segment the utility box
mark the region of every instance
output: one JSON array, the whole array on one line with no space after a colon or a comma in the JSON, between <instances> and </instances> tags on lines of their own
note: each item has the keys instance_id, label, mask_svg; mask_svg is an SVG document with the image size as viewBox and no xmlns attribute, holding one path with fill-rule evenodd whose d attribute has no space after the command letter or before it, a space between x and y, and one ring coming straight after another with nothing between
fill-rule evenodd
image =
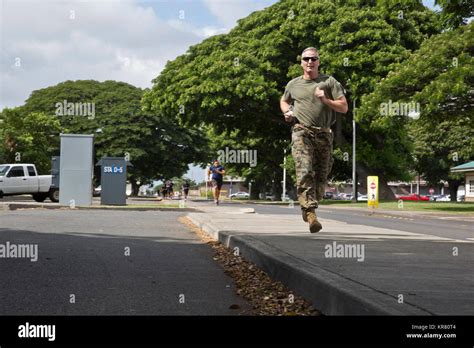
<instances>
[{"instance_id":1,"label":"utility box","mask_svg":"<svg viewBox=\"0 0 474 348\"><path fill-rule=\"evenodd\" d=\"M127 170L127 166L132 166L132 164L123 157L104 157L95 165L101 166L101 205L126 205L126 190Z\"/></svg>"},{"instance_id":2,"label":"utility box","mask_svg":"<svg viewBox=\"0 0 474 348\"><path fill-rule=\"evenodd\" d=\"M52 156L51 168L52 182L52 188L56 188L59 189L60 185L60 156Z\"/></svg>"},{"instance_id":3,"label":"utility box","mask_svg":"<svg viewBox=\"0 0 474 348\"><path fill-rule=\"evenodd\" d=\"M59 196L60 205L74 207L79 205L84 206L88 206L92 205L92 189L93 167L93 145L94 135L70 134L60 134L61 140L60 165Z\"/></svg>"}]
</instances>

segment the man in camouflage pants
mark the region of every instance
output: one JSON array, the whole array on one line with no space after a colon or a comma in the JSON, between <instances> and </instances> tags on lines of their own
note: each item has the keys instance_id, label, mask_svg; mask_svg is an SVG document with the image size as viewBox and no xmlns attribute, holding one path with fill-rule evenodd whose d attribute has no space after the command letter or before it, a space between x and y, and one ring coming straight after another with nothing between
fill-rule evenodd
<instances>
[{"instance_id":1,"label":"man in camouflage pants","mask_svg":"<svg viewBox=\"0 0 474 348\"><path fill-rule=\"evenodd\" d=\"M331 76L319 73L319 55L316 47L308 47L302 52L301 65L303 69L303 75L291 80L287 85L280 101L280 106L286 121L294 123L292 130L292 153L295 163L298 199L301 207L303 220L309 223L310 233L320 232L322 226L318 220L315 211L318 206L318 202L323 198L326 183L333 164L332 151L333 134L330 128L335 121L336 112L345 113L349 110L344 94L344 90L340 83Z\"/></svg>"}]
</instances>

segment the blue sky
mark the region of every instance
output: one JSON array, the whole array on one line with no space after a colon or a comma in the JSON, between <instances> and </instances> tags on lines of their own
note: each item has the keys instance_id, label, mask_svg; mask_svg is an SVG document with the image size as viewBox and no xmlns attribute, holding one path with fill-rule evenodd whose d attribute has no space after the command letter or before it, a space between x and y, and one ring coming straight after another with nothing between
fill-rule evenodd
<instances>
[{"instance_id":1,"label":"blue sky","mask_svg":"<svg viewBox=\"0 0 474 348\"><path fill-rule=\"evenodd\" d=\"M184 11L185 20L190 22L197 27L214 26L220 26L229 28L229 24L233 24L240 13L245 17L253 11L262 9L277 2L274 0L217 0L210 1L202 0L181 0L173 1L167 0L151 1L144 1L136 0L140 6L151 6L154 10L157 16L165 20L169 20L176 19L180 13L180 11ZM231 6L227 9L226 4Z\"/></svg>"}]
</instances>

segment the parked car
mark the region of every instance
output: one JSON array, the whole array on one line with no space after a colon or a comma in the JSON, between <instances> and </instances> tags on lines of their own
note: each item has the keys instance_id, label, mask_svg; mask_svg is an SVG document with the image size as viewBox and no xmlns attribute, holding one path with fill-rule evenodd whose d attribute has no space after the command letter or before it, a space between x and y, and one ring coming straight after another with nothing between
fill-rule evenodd
<instances>
[{"instance_id":1,"label":"parked car","mask_svg":"<svg viewBox=\"0 0 474 348\"><path fill-rule=\"evenodd\" d=\"M447 202L451 201L451 197L448 193L448 195L440 195L435 198L435 201L438 202Z\"/></svg>"},{"instance_id":2,"label":"parked car","mask_svg":"<svg viewBox=\"0 0 474 348\"><path fill-rule=\"evenodd\" d=\"M277 198L272 194L274 193L266 192L265 195L265 200L269 201L273 201Z\"/></svg>"},{"instance_id":3,"label":"parked car","mask_svg":"<svg viewBox=\"0 0 474 348\"><path fill-rule=\"evenodd\" d=\"M427 198L429 198L429 201L435 201L436 200L435 196L437 195L426 195Z\"/></svg>"},{"instance_id":4,"label":"parked car","mask_svg":"<svg viewBox=\"0 0 474 348\"><path fill-rule=\"evenodd\" d=\"M52 186L52 175L38 175L36 168L34 164L24 164L16 163L14 164L0 164L0 197L16 195L31 194L34 200L38 202L43 202L48 196L52 202L59 202L59 188Z\"/></svg>"},{"instance_id":5,"label":"parked car","mask_svg":"<svg viewBox=\"0 0 474 348\"><path fill-rule=\"evenodd\" d=\"M346 195L342 198L347 201L351 201L353 199L353 195L348 193L349 194L344 194Z\"/></svg>"},{"instance_id":6,"label":"parked car","mask_svg":"<svg viewBox=\"0 0 474 348\"><path fill-rule=\"evenodd\" d=\"M369 196L365 195L358 193L358 201L368 201L368 197Z\"/></svg>"},{"instance_id":7,"label":"parked car","mask_svg":"<svg viewBox=\"0 0 474 348\"><path fill-rule=\"evenodd\" d=\"M100 197L101 195L101 187L99 184L99 186L94 188L93 191L93 197Z\"/></svg>"},{"instance_id":8,"label":"parked car","mask_svg":"<svg viewBox=\"0 0 474 348\"><path fill-rule=\"evenodd\" d=\"M333 199L334 195L334 193L330 191L326 191L328 192L325 192L324 197L324 199Z\"/></svg>"},{"instance_id":9,"label":"parked car","mask_svg":"<svg viewBox=\"0 0 474 348\"><path fill-rule=\"evenodd\" d=\"M246 192L237 192L232 194L228 197L233 198L247 199L249 198L249 194Z\"/></svg>"},{"instance_id":10,"label":"parked car","mask_svg":"<svg viewBox=\"0 0 474 348\"><path fill-rule=\"evenodd\" d=\"M333 197L333 199L338 200L343 200L346 194L344 193L337 193L339 194L335 194Z\"/></svg>"},{"instance_id":11,"label":"parked car","mask_svg":"<svg viewBox=\"0 0 474 348\"><path fill-rule=\"evenodd\" d=\"M404 201L428 201L430 200L428 197L417 194L412 194L408 195L399 195L397 198Z\"/></svg>"}]
</instances>

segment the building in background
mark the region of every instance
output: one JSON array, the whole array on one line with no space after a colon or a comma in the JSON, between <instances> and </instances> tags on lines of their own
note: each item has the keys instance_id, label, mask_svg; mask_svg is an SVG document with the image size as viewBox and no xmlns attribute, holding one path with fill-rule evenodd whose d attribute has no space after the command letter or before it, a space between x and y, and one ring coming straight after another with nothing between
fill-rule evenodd
<instances>
[{"instance_id":1,"label":"building in background","mask_svg":"<svg viewBox=\"0 0 474 348\"><path fill-rule=\"evenodd\" d=\"M463 173L465 177L465 183L464 187L465 191L465 201L468 202L474 202L474 161L470 161L470 162L457 166L451 169L451 172L456 173Z\"/></svg>"}]
</instances>

